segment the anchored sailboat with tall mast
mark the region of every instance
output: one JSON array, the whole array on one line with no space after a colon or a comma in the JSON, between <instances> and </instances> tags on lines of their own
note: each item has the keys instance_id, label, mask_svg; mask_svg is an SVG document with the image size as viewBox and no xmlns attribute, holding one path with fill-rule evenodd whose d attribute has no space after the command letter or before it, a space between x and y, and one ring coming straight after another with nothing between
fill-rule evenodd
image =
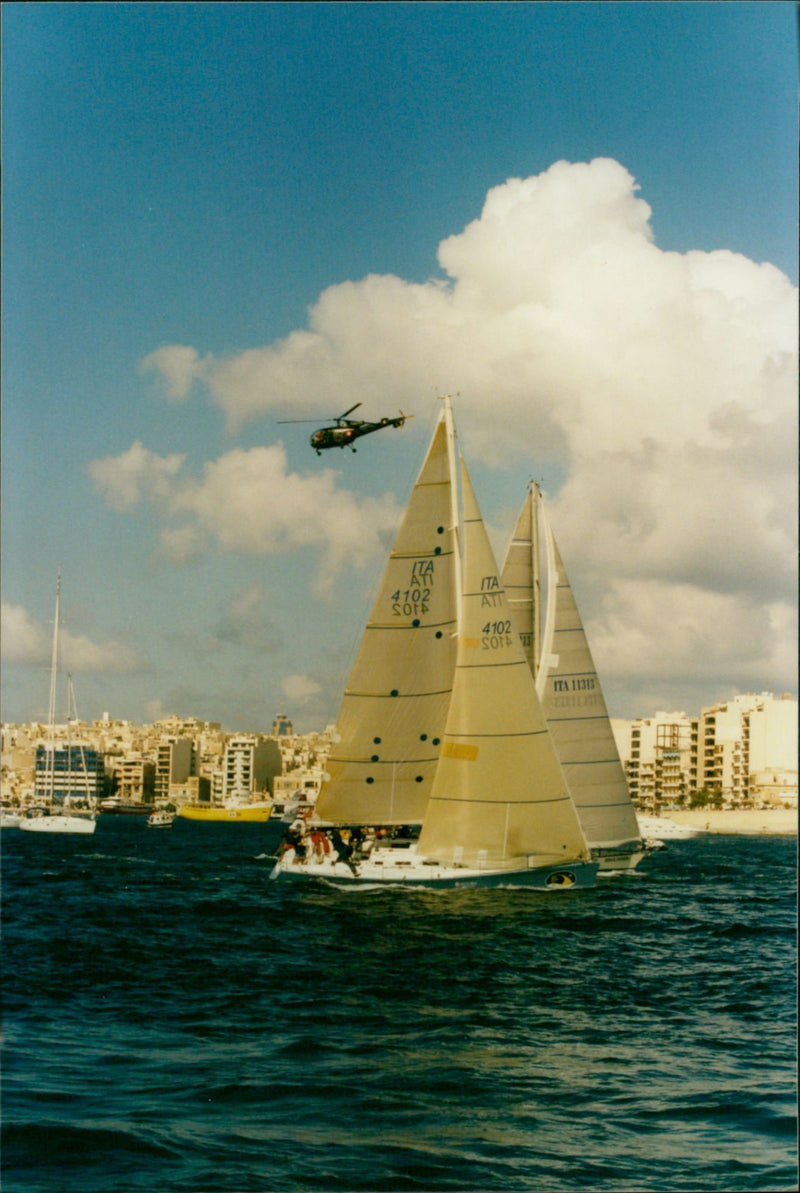
<instances>
[{"instance_id":1,"label":"anchored sailboat with tall mast","mask_svg":"<svg viewBox=\"0 0 800 1193\"><path fill-rule=\"evenodd\" d=\"M83 816L72 812L70 806L73 789L73 760L77 755L81 762L81 773L85 788L85 800L90 803L88 770L82 745L73 746L71 738L71 726L78 721L71 675L68 680L67 747L59 750L56 743L55 722L57 690L61 579L59 574L56 585L53 640L52 645L47 737L43 749L43 766L37 769L36 795L46 803L45 809L37 807L36 814L20 819L19 828L25 831L52 833L69 833L92 834L96 827L96 817L93 807Z\"/></svg>"},{"instance_id":2,"label":"anchored sailboat with tall mast","mask_svg":"<svg viewBox=\"0 0 800 1193\"><path fill-rule=\"evenodd\" d=\"M602 872L634 869L646 852L612 730L600 682L568 576L547 517L539 485L531 481L510 542L502 575L513 617L535 682L551 735L592 854Z\"/></svg>"},{"instance_id":3,"label":"anchored sailboat with tall mast","mask_svg":"<svg viewBox=\"0 0 800 1193\"><path fill-rule=\"evenodd\" d=\"M460 512L453 420L447 397L404 516L347 685L337 723L338 738L316 806L314 820L290 837L273 876L322 877L344 882L401 883L431 886L524 884L544 891L594 885L596 871L536 694L535 685L510 614L488 538L464 462L460 463L463 519Z\"/></svg>"}]
</instances>

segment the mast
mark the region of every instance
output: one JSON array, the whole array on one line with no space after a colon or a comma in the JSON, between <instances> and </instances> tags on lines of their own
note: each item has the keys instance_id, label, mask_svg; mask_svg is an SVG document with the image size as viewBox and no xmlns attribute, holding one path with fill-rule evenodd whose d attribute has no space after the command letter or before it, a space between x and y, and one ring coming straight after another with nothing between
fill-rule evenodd
<instances>
[{"instance_id":1,"label":"mast","mask_svg":"<svg viewBox=\"0 0 800 1193\"><path fill-rule=\"evenodd\" d=\"M452 400L450 395L443 395L444 417L446 431L449 475L451 479L450 492L451 519L454 563L452 574L454 607L456 612L456 635L460 634L461 618L461 577L462 573L460 509L458 485L459 471L457 465L456 434L452 410Z\"/></svg>"},{"instance_id":2,"label":"mast","mask_svg":"<svg viewBox=\"0 0 800 1193\"><path fill-rule=\"evenodd\" d=\"M532 617L532 647L533 673L535 678L539 668L541 645L541 591L539 529L539 513L541 492L537 483L531 480L530 485L531 526L531 568L533 580L532 587L532 598L533 602Z\"/></svg>"},{"instance_id":3,"label":"mast","mask_svg":"<svg viewBox=\"0 0 800 1193\"><path fill-rule=\"evenodd\" d=\"M55 789L55 717L58 659L58 648L60 605L60 572L56 584L54 617L48 714L48 732L45 759L46 768L45 777L45 791L49 785L49 796L51 805L54 801Z\"/></svg>"},{"instance_id":4,"label":"mast","mask_svg":"<svg viewBox=\"0 0 800 1193\"><path fill-rule=\"evenodd\" d=\"M533 671L536 682L536 690L540 701L544 701L548 675L559 664L558 656L553 654L558 588L558 571L554 535L541 498L541 491L537 487L537 505L540 511L544 528L546 561L547 589L548 596L544 628L540 638L538 653L534 656L535 664ZM540 601L540 579L537 572L535 579L537 605Z\"/></svg>"}]
</instances>

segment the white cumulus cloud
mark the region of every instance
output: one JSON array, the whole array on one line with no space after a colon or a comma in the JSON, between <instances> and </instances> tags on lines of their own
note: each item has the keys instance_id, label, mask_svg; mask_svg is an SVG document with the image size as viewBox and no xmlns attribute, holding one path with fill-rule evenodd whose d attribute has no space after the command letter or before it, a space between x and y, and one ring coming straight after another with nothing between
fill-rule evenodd
<instances>
[{"instance_id":1,"label":"white cumulus cloud","mask_svg":"<svg viewBox=\"0 0 800 1193\"><path fill-rule=\"evenodd\" d=\"M95 461L89 463L89 473L96 487L113 509L123 511L138 503L145 496L156 501L164 499L173 492L176 478L186 457L177 454L161 457L144 447L140 441L136 441L127 451L118 456Z\"/></svg>"},{"instance_id":2,"label":"white cumulus cloud","mask_svg":"<svg viewBox=\"0 0 800 1193\"><path fill-rule=\"evenodd\" d=\"M675 694L696 691L695 710L714 693L717 699L737 691L796 690L795 651L786 647L797 640L797 609L788 601L766 604L742 594L707 591L696 585L655 580L623 579L612 581L603 596L601 607L588 626L597 668L610 691L627 690L632 706L625 710L626 715L636 715L637 694L647 694L647 707L663 707L672 702Z\"/></svg>"},{"instance_id":3,"label":"white cumulus cloud","mask_svg":"<svg viewBox=\"0 0 800 1193\"><path fill-rule=\"evenodd\" d=\"M378 498L362 497L338 486L337 474L331 469L306 473L290 472L283 444L229 451L206 465L202 478L193 478L183 467L183 456L160 457L137 444L122 455L92 462L89 469L96 486L112 507L121 510L147 498L156 504L162 517L177 521L164 526L161 533L161 553L180 563L213 546L216 550L268 556L313 546L321 553L316 586L320 592L328 591L343 567L362 566L382 550L382 535L396 528L400 512L392 494Z\"/></svg>"},{"instance_id":4,"label":"white cumulus cloud","mask_svg":"<svg viewBox=\"0 0 800 1193\"><path fill-rule=\"evenodd\" d=\"M96 643L87 636L75 634L63 627L59 633L59 661L64 670L78 672L124 673L139 669L140 662L135 652L124 644L114 641ZM2 636L4 656L7 662L43 666L50 662L52 647L52 630L41 625L21 606L2 602Z\"/></svg>"},{"instance_id":5,"label":"white cumulus cloud","mask_svg":"<svg viewBox=\"0 0 800 1193\"><path fill-rule=\"evenodd\" d=\"M31 616L24 607L2 601L2 630L3 654L8 662L41 663L46 661L50 647L48 637L40 626Z\"/></svg>"},{"instance_id":6,"label":"white cumulus cloud","mask_svg":"<svg viewBox=\"0 0 800 1193\"><path fill-rule=\"evenodd\" d=\"M281 683L281 689L284 696L293 704L304 705L322 690L321 685L306 675L292 674L284 677Z\"/></svg>"},{"instance_id":7,"label":"white cumulus cloud","mask_svg":"<svg viewBox=\"0 0 800 1193\"><path fill-rule=\"evenodd\" d=\"M462 392L456 412L466 457L497 468L557 466L567 480L552 500L552 517L567 565L609 656L613 626L628 673L633 677L636 634L649 641L663 614L704 646L685 655L685 668L697 674L701 655L731 675L750 675L748 641L758 641L767 658L796 656L788 628L793 607L796 545L797 291L777 268L727 250L666 252L654 241L650 207L629 172L615 160L599 159L586 163L557 162L538 176L509 180L488 192L480 216L439 245L439 262L448 277L421 284L377 275L328 287L309 311L309 325L276 342L219 360L176 345L147 358L178 395L196 381L205 386L232 426L263 415L328 414L378 394L382 405L412 410L436 389ZM282 446L230 453L208 465L203 479L178 482L177 457L152 458L137 444L125 457L98 463L95 479L110 502L123 509L150 487L168 489L170 510L184 526L165 529L164 549L186 554L210 539L223 549L275 552L312 544L324 553L319 584L324 587L345 561L370 550L397 515L390 500L369 503L339 489L332 473L289 474ZM646 657L649 669L666 668L669 636ZM736 643L739 665L719 643Z\"/></svg>"},{"instance_id":8,"label":"white cumulus cloud","mask_svg":"<svg viewBox=\"0 0 800 1193\"><path fill-rule=\"evenodd\" d=\"M195 381L203 378L208 362L201 360L197 350L189 346L177 345L169 345L158 349L144 358L140 363L141 372L159 372L163 380L167 398L171 401L181 401L187 398Z\"/></svg>"}]
</instances>

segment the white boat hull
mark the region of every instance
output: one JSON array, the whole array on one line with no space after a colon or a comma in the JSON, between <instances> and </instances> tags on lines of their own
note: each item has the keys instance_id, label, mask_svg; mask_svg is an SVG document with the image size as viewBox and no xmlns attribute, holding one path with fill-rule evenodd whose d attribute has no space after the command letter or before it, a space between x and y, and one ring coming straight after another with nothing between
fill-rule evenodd
<instances>
[{"instance_id":1,"label":"white boat hull","mask_svg":"<svg viewBox=\"0 0 800 1193\"><path fill-rule=\"evenodd\" d=\"M645 838L669 839L682 839L704 835L703 830L679 824L665 817L638 815L639 828Z\"/></svg>"},{"instance_id":2,"label":"white boat hull","mask_svg":"<svg viewBox=\"0 0 800 1193\"><path fill-rule=\"evenodd\" d=\"M337 858L298 858L293 849L286 851L276 864L271 874L272 878L286 877L291 879L318 878L339 884L386 885L414 885L418 887L522 886L549 891L589 888L595 885L598 868L597 863L582 861L566 862L557 866L508 869L472 868L462 865L445 865L417 854L412 846L409 850L377 849L368 857L354 862L353 868Z\"/></svg>"},{"instance_id":3,"label":"white boat hull","mask_svg":"<svg viewBox=\"0 0 800 1193\"><path fill-rule=\"evenodd\" d=\"M22 831L45 833L61 833L90 834L95 833L96 823L95 819L64 815L50 815L46 816L39 816L20 820L19 827Z\"/></svg>"}]
</instances>

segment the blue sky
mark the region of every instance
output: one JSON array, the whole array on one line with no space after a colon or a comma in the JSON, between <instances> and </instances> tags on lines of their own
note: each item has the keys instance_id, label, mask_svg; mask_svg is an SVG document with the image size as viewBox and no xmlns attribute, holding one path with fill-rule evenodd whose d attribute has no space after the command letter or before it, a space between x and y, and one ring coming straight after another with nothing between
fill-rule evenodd
<instances>
[{"instance_id":1,"label":"blue sky","mask_svg":"<svg viewBox=\"0 0 800 1193\"><path fill-rule=\"evenodd\" d=\"M460 390L456 415L480 501L501 553L529 475L543 479L567 566L579 593L613 715L698 706L747 690L794 690L795 396L796 177L796 27L791 3L3 5L3 719L43 717L47 704L47 644L56 571L63 573L64 663L73 671L80 715L147 719L172 712L220 720L230 729L261 729L283 710L304 730L331 722L393 525L423 456L439 391ZM333 416L359 399L366 417L412 411L414 422L366 441L358 454L313 456L304 427L278 426L279 418Z\"/></svg>"}]
</instances>

